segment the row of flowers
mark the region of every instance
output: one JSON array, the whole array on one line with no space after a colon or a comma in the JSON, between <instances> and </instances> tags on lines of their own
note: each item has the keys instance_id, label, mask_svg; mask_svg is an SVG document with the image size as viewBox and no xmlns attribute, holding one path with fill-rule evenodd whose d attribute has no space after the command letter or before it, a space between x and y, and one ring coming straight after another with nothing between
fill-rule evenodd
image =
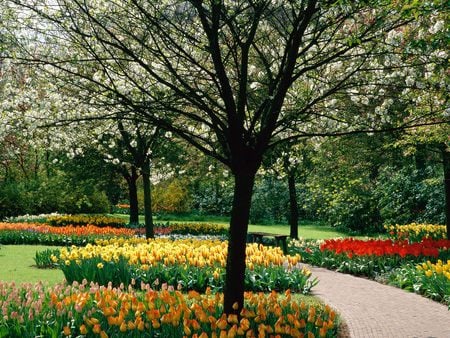
<instances>
[{"instance_id":1,"label":"row of flowers","mask_svg":"<svg viewBox=\"0 0 450 338\"><path fill-rule=\"evenodd\" d=\"M410 242L419 242L423 239L443 239L447 238L446 226L442 225L424 224L411 223L406 225L386 225L384 228L387 230L389 238L393 240L407 240Z\"/></svg>"},{"instance_id":2,"label":"row of flowers","mask_svg":"<svg viewBox=\"0 0 450 338\"><path fill-rule=\"evenodd\" d=\"M98 227L107 227L122 228L126 226L126 222L123 218L110 216L92 214L92 215L81 215L52 215L47 218L46 222L54 226L65 226L69 225L78 226L94 225Z\"/></svg>"},{"instance_id":3,"label":"row of flowers","mask_svg":"<svg viewBox=\"0 0 450 338\"><path fill-rule=\"evenodd\" d=\"M348 238L344 239L335 239L327 240L320 245L320 251L330 251L336 254L346 254L350 259L354 256L399 256L403 258L407 256L412 256L417 257L421 256L426 257L433 257L435 258L439 256L439 249L445 249L450 248L450 240L442 239L438 240L424 239L420 242L409 243L407 240L397 241L376 239L360 240L352 238Z\"/></svg>"},{"instance_id":4,"label":"row of flowers","mask_svg":"<svg viewBox=\"0 0 450 338\"><path fill-rule=\"evenodd\" d=\"M47 234L51 234L69 236L86 236L90 235L105 236L121 236L130 237L135 236L136 232L132 229L109 227L110 226L103 227L93 226L95 225L77 226L70 225L64 226L52 226L44 224L28 223L0 223L0 232L5 231L26 231Z\"/></svg>"},{"instance_id":5,"label":"row of flowers","mask_svg":"<svg viewBox=\"0 0 450 338\"><path fill-rule=\"evenodd\" d=\"M188 239L174 241L166 238L150 239L137 238L129 240L120 239L102 240L97 241L97 245L88 245L84 247L74 247L62 249L59 259L74 261L96 257L100 257L107 262L112 261L116 261L121 257L126 258L131 264L135 264L152 266L156 263L160 262L166 265L179 264L187 264L200 267L207 266L218 266L225 267L227 254L228 241ZM285 264L288 269L300 262L301 258L299 254L291 255L284 255L282 251L279 247L268 247L255 243L247 244L246 255L247 264L251 270L253 265L281 265Z\"/></svg>"},{"instance_id":6,"label":"row of flowers","mask_svg":"<svg viewBox=\"0 0 450 338\"><path fill-rule=\"evenodd\" d=\"M351 238L344 239L334 239L317 242L312 241L293 241L291 244L291 252L296 252L300 254L305 262L337 270L341 272L373 277L399 267L403 264L413 262L417 263L422 262L431 258L446 260L450 257L450 240L433 240L427 239L417 243L409 243L405 241L396 242L389 240L372 239L362 240Z\"/></svg>"},{"instance_id":7,"label":"row of flowers","mask_svg":"<svg viewBox=\"0 0 450 338\"><path fill-rule=\"evenodd\" d=\"M166 283L177 286L180 290L196 290L202 292L209 287L216 292L221 291L224 285L227 250L227 241L188 239L174 241L166 238L150 240L135 238L130 240L120 239L98 241L96 245L88 245L84 247L63 248L57 253L48 251L46 255L51 256L51 261L62 270L68 282L79 281L85 279L103 284L111 282L116 286L122 283L129 285L133 280L138 283L151 283L156 288L158 284ZM284 290L291 288L295 292L308 293L313 286L317 283L317 279L311 279L311 272L300 264L300 258L298 254L285 256L279 247L267 247L254 243L247 245L246 254L246 260L247 268L245 278L246 290L259 291ZM49 259L40 257L43 267L47 266Z\"/></svg>"},{"instance_id":8,"label":"row of flowers","mask_svg":"<svg viewBox=\"0 0 450 338\"><path fill-rule=\"evenodd\" d=\"M0 223L0 244L30 244L53 245L63 246L66 245L84 245L88 243L93 243L99 239L112 238L118 236L130 238L135 236L135 230L122 228L88 226L78 227L73 226L53 227L45 224L25 223Z\"/></svg>"},{"instance_id":9,"label":"row of flowers","mask_svg":"<svg viewBox=\"0 0 450 338\"><path fill-rule=\"evenodd\" d=\"M166 226L170 229L170 234L175 234L188 235L186 234L195 235L209 235L224 236L228 235L228 227L224 225L220 224L210 223L171 223Z\"/></svg>"},{"instance_id":10,"label":"row of flowers","mask_svg":"<svg viewBox=\"0 0 450 338\"><path fill-rule=\"evenodd\" d=\"M75 337L115 337L119 336L136 337L260 337L335 337L337 333L337 316L328 306L312 306L295 300L287 290L283 296L273 292L268 295L251 293L246 293L244 307L239 316L222 314L223 295L217 293L213 295L207 291L204 295L191 291L187 295L168 287L158 291L152 290L149 285L142 285L141 290L106 287L84 281L80 284L76 283L70 286L58 285L51 288L45 287L41 284L17 287L12 284L0 283L0 305L2 312L0 319L0 336L5 333L10 336Z\"/></svg>"},{"instance_id":11,"label":"row of flowers","mask_svg":"<svg viewBox=\"0 0 450 338\"><path fill-rule=\"evenodd\" d=\"M99 239L106 239L116 237L130 238L145 235L145 229L141 228L132 229L128 228L121 228L105 226L100 227L92 225L78 226L71 225L63 226L51 226L47 224L37 223L10 223L0 222L0 243L5 244L33 244L56 245L84 245L88 243L93 243ZM226 239L227 228L223 225L203 223L171 223L173 224L156 226L153 230L157 236L178 235L194 235L207 234L211 236L220 236Z\"/></svg>"},{"instance_id":12,"label":"row of flowers","mask_svg":"<svg viewBox=\"0 0 450 338\"><path fill-rule=\"evenodd\" d=\"M110 229L113 228L130 228L122 218L118 217L92 214L93 215L82 215L43 214L38 216L33 216L27 215L9 219L6 221L9 223L21 224L28 223L37 224L35 223L45 224L56 227L67 227L65 226L77 227L92 226ZM205 235L227 235L228 231L228 227L224 225L204 222L194 223L168 223L159 223L155 225L155 234L165 234L169 233L176 234ZM136 230L138 234L145 234L144 225L139 226L134 225L130 227Z\"/></svg>"}]
</instances>

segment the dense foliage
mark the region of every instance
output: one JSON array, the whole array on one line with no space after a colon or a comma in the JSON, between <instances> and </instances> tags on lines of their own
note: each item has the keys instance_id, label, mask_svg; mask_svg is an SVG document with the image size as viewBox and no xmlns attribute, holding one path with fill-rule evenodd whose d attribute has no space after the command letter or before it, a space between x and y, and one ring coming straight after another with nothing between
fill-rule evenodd
<instances>
[{"instance_id":1,"label":"dense foliage","mask_svg":"<svg viewBox=\"0 0 450 338\"><path fill-rule=\"evenodd\" d=\"M15 169L21 167L19 162L12 160L7 162L10 167L7 175L2 176L0 171L0 219L7 217L28 214L38 214L56 212L73 214L80 213L108 213L111 209L111 203L115 204L120 195L121 185L117 177L108 165L96 156L67 158L65 154L53 153L51 157L46 149L21 149L21 156L26 158L36 156L36 166L23 164L21 172Z\"/></svg>"},{"instance_id":2,"label":"dense foliage","mask_svg":"<svg viewBox=\"0 0 450 338\"><path fill-rule=\"evenodd\" d=\"M301 194L299 204L310 217L317 218L345 230L351 230L363 233L373 231L381 232L383 224L404 224L413 222L441 224L445 223L444 205L445 201L442 163L431 146L430 149L422 148L414 153L404 154L399 148L391 146L396 142L398 135L360 135L324 141L319 149L310 155L313 165L307 176L305 186L300 188Z\"/></svg>"},{"instance_id":3,"label":"dense foliage","mask_svg":"<svg viewBox=\"0 0 450 338\"><path fill-rule=\"evenodd\" d=\"M369 139L364 144L360 139L356 145L361 148L357 158L351 151L358 139L334 141L323 146L322 151L309 153L311 162L305 167L299 166L303 177L297 181L298 203L301 218L306 217L323 221L343 229L367 232L372 230L381 231L383 224L403 224L411 222L443 224L445 219L442 178L442 169L437 161L432 160L424 170L415 169L415 156L407 156L392 162L397 150L384 150L384 159L378 158L376 163L368 162L375 155L371 150L364 148ZM110 194L90 179L84 180L82 174L77 180L71 175L70 184L64 182L65 166L61 166L54 176L38 181L27 181L19 177L14 181L8 181L0 185L0 217L30 213L38 213L58 211L62 213L99 212L109 212L117 203L117 196L126 201L126 190L122 189L120 194L116 192ZM187 177L190 183L186 184L185 180L170 178L157 184L152 194L153 210L162 216L165 212L227 215L231 207L232 183L224 174L223 170L205 168L198 171L190 170ZM266 170L256 181L253 197L250 218L253 223L273 223L286 222L289 218L288 187L285 178ZM115 207L114 211L123 214L129 213L129 209L122 203L123 208ZM342 154L337 158L334 149L339 149ZM107 177L103 176L100 182L111 182ZM335 161L339 161L339 166L334 169ZM66 170L74 170L71 166Z\"/></svg>"}]
</instances>

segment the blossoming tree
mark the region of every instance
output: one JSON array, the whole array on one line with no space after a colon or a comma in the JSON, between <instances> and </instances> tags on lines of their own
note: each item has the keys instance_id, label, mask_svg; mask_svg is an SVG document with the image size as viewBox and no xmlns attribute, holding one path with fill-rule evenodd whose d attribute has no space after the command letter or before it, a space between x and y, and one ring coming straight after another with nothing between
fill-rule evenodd
<instances>
[{"instance_id":1,"label":"blossoming tree","mask_svg":"<svg viewBox=\"0 0 450 338\"><path fill-rule=\"evenodd\" d=\"M326 106L335 103L330 99L350 94L353 100L366 99L372 90L378 87L377 81L357 82L358 74L372 74L374 80L383 70L395 68L396 55L385 41L388 35L415 20L414 15L426 15L419 4L402 1L371 1L367 2L314 0L288 1L269 0L235 1L166 0L157 2L136 0L127 1L107 0L85 1L9 0L13 7L20 6L22 12L37 16L40 20L33 20L22 14L17 22L35 27L37 37L35 43L42 47L39 53L25 54L21 58L45 65L54 76L66 75L67 85L95 96L96 101L126 107L129 114L176 134L206 154L220 161L230 168L235 184L231 215L224 306L225 313L239 312L243 305L246 238L252 192L256 174L267 151L272 147L292 139L317 135L333 135L374 130L373 117L369 112ZM397 129L416 124L443 123L433 112L409 118L407 113L401 116L379 114Z\"/></svg>"}]
</instances>

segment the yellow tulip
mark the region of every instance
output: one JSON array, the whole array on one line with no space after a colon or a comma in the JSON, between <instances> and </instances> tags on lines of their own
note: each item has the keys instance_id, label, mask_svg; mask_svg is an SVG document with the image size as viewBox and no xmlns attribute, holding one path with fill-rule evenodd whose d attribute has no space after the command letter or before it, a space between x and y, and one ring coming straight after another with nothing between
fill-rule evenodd
<instances>
[{"instance_id":1,"label":"yellow tulip","mask_svg":"<svg viewBox=\"0 0 450 338\"><path fill-rule=\"evenodd\" d=\"M70 336L71 334L71 330L68 326L64 326L63 329L63 334L66 336Z\"/></svg>"},{"instance_id":2,"label":"yellow tulip","mask_svg":"<svg viewBox=\"0 0 450 338\"><path fill-rule=\"evenodd\" d=\"M119 327L120 332L126 332L127 330L127 326L124 320L120 325L120 329Z\"/></svg>"},{"instance_id":3,"label":"yellow tulip","mask_svg":"<svg viewBox=\"0 0 450 338\"><path fill-rule=\"evenodd\" d=\"M82 324L79 329L81 334L84 335L86 335L88 332L87 328L85 324Z\"/></svg>"}]
</instances>

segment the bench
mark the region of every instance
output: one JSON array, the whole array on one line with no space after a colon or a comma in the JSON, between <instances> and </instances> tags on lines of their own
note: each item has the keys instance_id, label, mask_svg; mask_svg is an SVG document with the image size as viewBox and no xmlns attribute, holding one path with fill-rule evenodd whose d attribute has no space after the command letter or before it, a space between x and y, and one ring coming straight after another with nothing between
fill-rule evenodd
<instances>
[{"instance_id":1,"label":"bench","mask_svg":"<svg viewBox=\"0 0 450 338\"><path fill-rule=\"evenodd\" d=\"M263 237L271 237L275 239L275 241L276 245L282 248L284 254L288 254L287 243L287 239L288 235L277 234L262 232L249 232L248 235L249 242L263 243Z\"/></svg>"}]
</instances>

